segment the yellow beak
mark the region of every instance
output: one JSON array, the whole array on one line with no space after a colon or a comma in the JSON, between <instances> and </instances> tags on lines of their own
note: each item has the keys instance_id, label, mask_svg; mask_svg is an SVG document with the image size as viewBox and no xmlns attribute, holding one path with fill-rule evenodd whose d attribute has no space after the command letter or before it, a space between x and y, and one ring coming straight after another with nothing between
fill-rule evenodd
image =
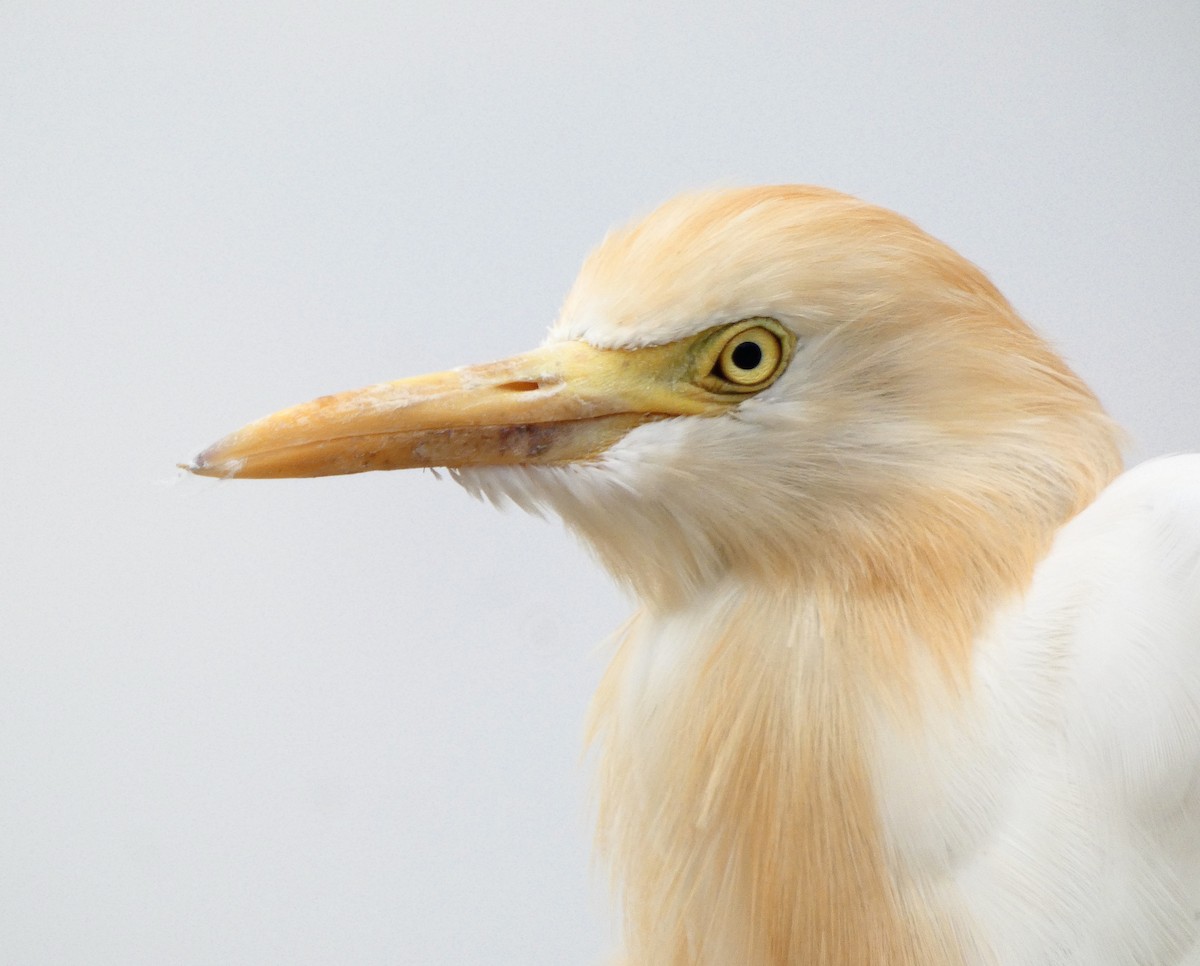
<instances>
[{"instance_id":1,"label":"yellow beak","mask_svg":"<svg viewBox=\"0 0 1200 966\"><path fill-rule=\"evenodd\" d=\"M386 383L322 398L269 415L230 435L202 452L188 470L206 476L245 478L311 477L414 467L461 467L477 465L562 463L594 459L637 425L673 416L710 414L726 407L693 382L693 349L685 342L634 350L599 349L578 341L566 341L502 361Z\"/></svg>"}]
</instances>

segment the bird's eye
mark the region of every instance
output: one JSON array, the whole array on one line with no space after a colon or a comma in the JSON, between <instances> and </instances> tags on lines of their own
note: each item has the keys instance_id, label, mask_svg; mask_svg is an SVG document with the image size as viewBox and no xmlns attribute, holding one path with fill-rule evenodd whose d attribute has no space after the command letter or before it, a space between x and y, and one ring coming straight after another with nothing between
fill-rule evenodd
<instances>
[{"instance_id":1,"label":"bird's eye","mask_svg":"<svg viewBox=\"0 0 1200 966\"><path fill-rule=\"evenodd\" d=\"M756 325L739 330L722 348L712 374L728 383L733 388L744 390L758 387L776 374L783 359L784 348L779 336L768 328Z\"/></svg>"},{"instance_id":2,"label":"bird's eye","mask_svg":"<svg viewBox=\"0 0 1200 966\"><path fill-rule=\"evenodd\" d=\"M706 330L698 342L695 378L700 387L712 393L724 396L732 402L738 397L756 393L769 387L787 366L796 348L796 335L772 317L756 316Z\"/></svg>"}]
</instances>

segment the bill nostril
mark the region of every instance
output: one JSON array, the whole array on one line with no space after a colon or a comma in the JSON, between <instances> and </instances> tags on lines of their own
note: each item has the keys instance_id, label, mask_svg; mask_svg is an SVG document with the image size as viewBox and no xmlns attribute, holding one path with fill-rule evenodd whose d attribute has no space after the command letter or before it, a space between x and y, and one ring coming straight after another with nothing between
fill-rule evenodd
<instances>
[{"instance_id":1,"label":"bill nostril","mask_svg":"<svg viewBox=\"0 0 1200 966\"><path fill-rule=\"evenodd\" d=\"M500 384L495 387L499 390L514 392L526 392L535 391L541 388L541 384L536 381L514 381Z\"/></svg>"}]
</instances>

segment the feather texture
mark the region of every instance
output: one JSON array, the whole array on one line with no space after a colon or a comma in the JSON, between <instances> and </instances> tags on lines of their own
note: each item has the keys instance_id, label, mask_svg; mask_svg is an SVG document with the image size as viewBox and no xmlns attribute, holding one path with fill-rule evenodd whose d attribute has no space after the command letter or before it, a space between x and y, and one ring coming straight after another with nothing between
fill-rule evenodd
<instances>
[{"instance_id":1,"label":"feather texture","mask_svg":"<svg viewBox=\"0 0 1200 966\"><path fill-rule=\"evenodd\" d=\"M587 261L549 338L628 348L669 343L721 323L768 315L795 332L799 345L787 370L770 388L715 418L682 417L641 425L592 463L462 469L455 476L479 495L561 515L643 605L622 634L592 710L591 737L599 751L599 844L624 900L628 963L644 966L803 964L807 966L1179 966L1196 963L1200 883L1200 457L1154 463L1120 477L1117 433L1094 397L975 267L900 216L823 189L774 187L685 196L608 239Z\"/></svg>"}]
</instances>

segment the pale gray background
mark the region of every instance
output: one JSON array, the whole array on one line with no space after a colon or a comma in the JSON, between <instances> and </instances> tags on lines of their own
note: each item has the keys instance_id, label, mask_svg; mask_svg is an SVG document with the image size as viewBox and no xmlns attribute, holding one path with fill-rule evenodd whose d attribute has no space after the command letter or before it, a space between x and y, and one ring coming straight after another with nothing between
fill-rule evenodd
<instances>
[{"instance_id":1,"label":"pale gray background","mask_svg":"<svg viewBox=\"0 0 1200 966\"><path fill-rule=\"evenodd\" d=\"M982 265L1024 313L1060 346L1136 439L1133 456L1200 448L1195 386L1200 354L1200 3L1169 2L609 4L487 3L8 3L0 4L0 393L4 402L0 686L0 963L143 964L568 964L596 962L612 941L602 875L589 869L588 769L580 757L582 715L603 663L596 645L630 608L558 526L496 512L420 472L272 483L177 481L172 465L248 419L323 392L506 354L538 343L585 252L607 228L683 189L723 182L810 181L839 187L903 211Z\"/></svg>"}]
</instances>

